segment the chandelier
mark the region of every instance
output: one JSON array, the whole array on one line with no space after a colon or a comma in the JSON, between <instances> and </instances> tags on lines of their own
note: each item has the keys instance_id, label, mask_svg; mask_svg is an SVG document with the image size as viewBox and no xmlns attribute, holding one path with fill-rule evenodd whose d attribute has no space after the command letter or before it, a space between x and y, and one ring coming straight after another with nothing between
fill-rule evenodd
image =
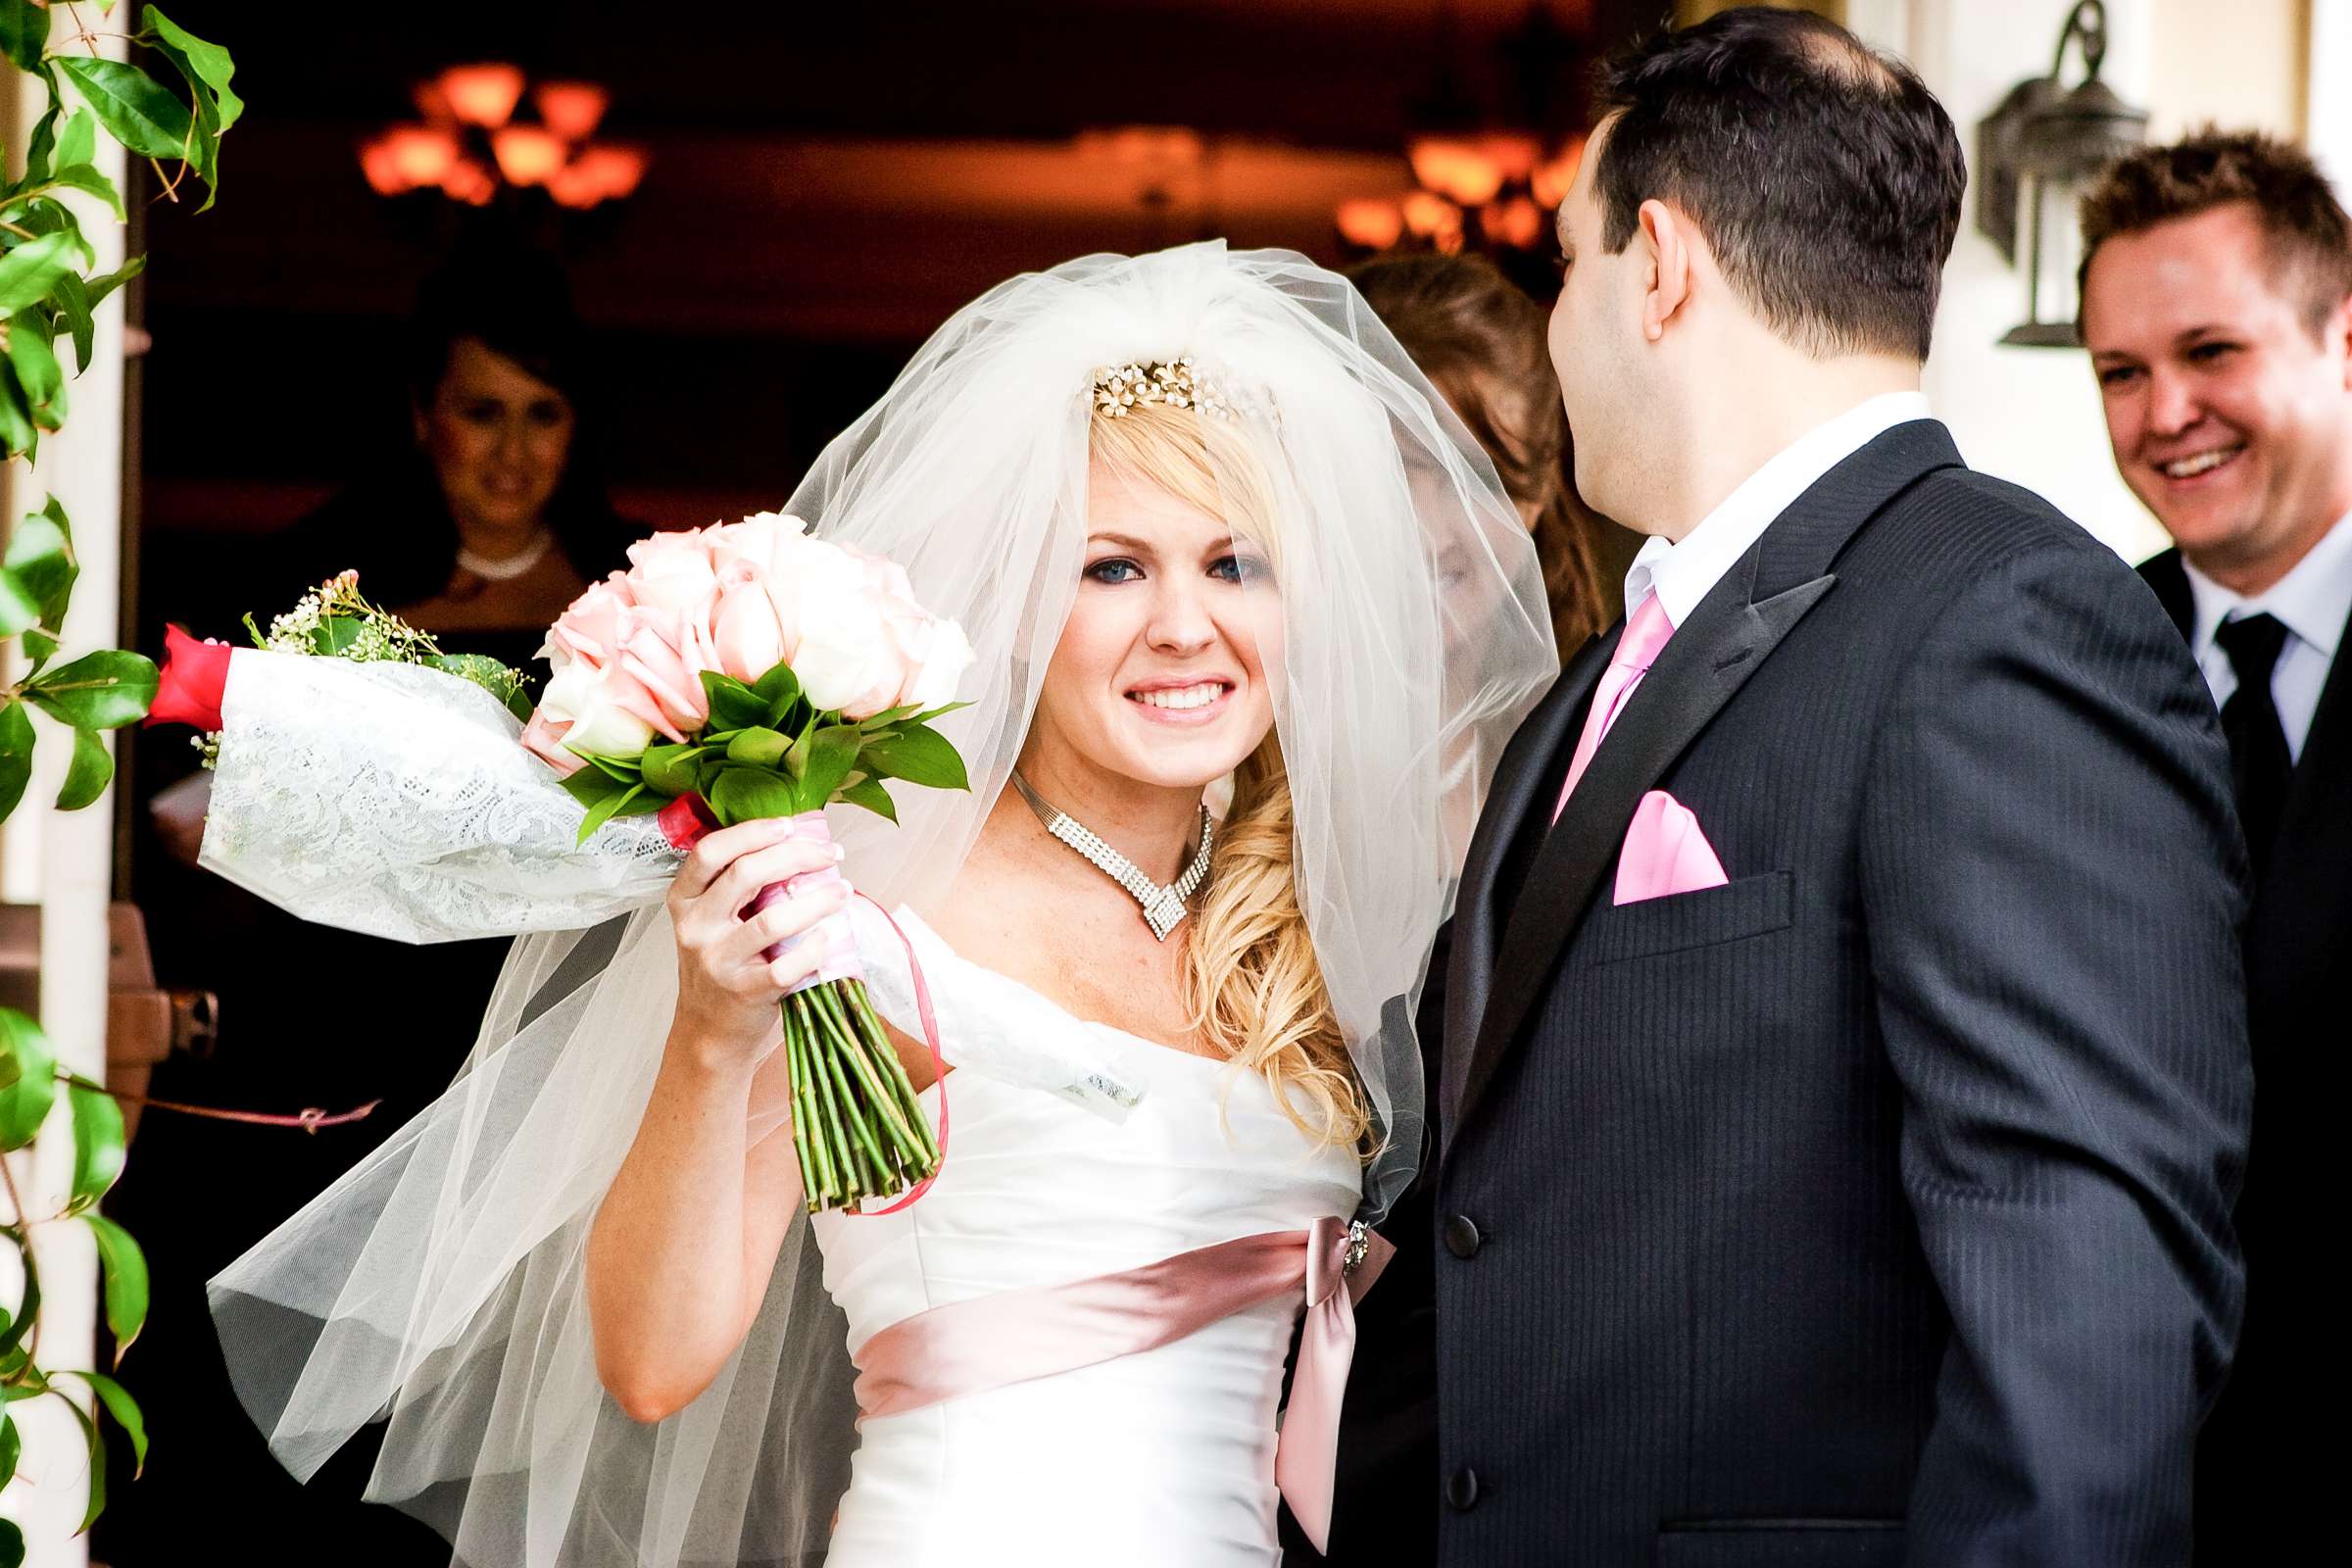
<instances>
[{"instance_id":1,"label":"chandelier","mask_svg":"<svg viewBox=\"0 0 2352 1568\"><path fill-rule=\"evenodd\" d=\"M1409 142L1407 155L1417 188L1401 196L1357 198L1341 203L1334 214L1339 232L1347 243L1366 252L1399 248L1534 252L1549 244L1551 220L1573 179L1585 142L1576 135L1547 156L1541 138L1521 131L1500 131L1416 136Z\"/></svg>"},{"instance_id":2,"label":"chandelier","mask_svg":"<svg viewBox=\"0 0 2352 1568\"><path fill-rule=\"evenodd\" d=\"M539 187L560 207L583 210L632 194L643 175L648 157L640 147L591 139L610 100L604 87L584 81L546 81L527 85L524 73L514 65L486 63L451 67L414 90L422 121L389 125L362 145L359 162L371 189L387 197L427 189L471 206L487 206L503 191ZM531 116L518 119L528 86Z\"/></svg>"}]
</instances>

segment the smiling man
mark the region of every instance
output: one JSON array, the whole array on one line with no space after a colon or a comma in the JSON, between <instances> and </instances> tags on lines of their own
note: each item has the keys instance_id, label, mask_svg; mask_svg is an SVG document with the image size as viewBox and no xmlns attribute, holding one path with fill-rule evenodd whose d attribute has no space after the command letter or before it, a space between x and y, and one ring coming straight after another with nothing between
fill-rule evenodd
<instances>
[{"instance_id":1,"label":"smiling man","mask_svg":"<svg viewBox=\"0 0 2352 1568\"><path fill-rule=\"evenodd\" d=\"M2194 651L2223 714L2257 889L2246 953L2257 1102L2248 1175L2236 1212L2248 1272L2246 1317L2235 1374L2200 1436L2196 1510L2200 1561L2261 1561L2262 1529L2311 1494L2298 1430L2325 1413L2314 1373L2328 1345L2316 1321L2327 1293L2315 1245L2341 1190L2329 1118L2345 1085L2334 972L2352 953L2352 676L2336 657L2352 615L2352 222L2305 153L2260 135L2210 132L2135 154L2108 174L2083 202L2082 332L2099 380L2117 466L2178 544L2141 568Z\"/></svg>"}]
</instances>

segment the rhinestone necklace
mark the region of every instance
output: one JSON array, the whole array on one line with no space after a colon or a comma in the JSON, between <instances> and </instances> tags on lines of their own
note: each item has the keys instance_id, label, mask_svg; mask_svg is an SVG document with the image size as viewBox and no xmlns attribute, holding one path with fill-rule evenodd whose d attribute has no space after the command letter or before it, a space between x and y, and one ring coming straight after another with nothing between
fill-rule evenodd
<instances>
[{"instance_id":1,"label":"rhinestone necklace","mask_svg":"<svg viewBox=\"0 0 2352 1568\"><path fill-rule=\"evenodd\" d=\"M547 556L555 541L551 530L542 528L515 554L503 558L484 558L462 544L456 561L460 567L486 582L510 581L527 574Z\"/></svg>"},{"instance_id":2,"label":"rhinestone necklace","mask_svg":"<svg viewBox=\"0 0 2352 1568\"><path fill-rule=\"evenodd\" d=\"M1209 869L1213 836L1213 820L1206 807L1202 806L1199 849L1190 863L1173 883L1163 887L1151 881L1136 865L1072 817L1043 800L1016 770L1010 780L1049 832L1108 875L1138 901L1149 929L1162 943L1187 913L1187 900L1205 882Z\"/></svg>"}]
</instances>

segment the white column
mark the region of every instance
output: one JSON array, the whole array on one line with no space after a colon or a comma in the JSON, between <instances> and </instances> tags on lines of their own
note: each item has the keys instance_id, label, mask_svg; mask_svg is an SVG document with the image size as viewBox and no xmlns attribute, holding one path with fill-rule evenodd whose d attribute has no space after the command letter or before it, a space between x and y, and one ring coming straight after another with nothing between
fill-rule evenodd
<instances>
[{"instance_id":1,"label":"white column","mask_svg":"<svg viewBox=\"0 0 2352 1568\"><path fill-rule=\"evenodd\" d=\"M1954 120L1972 164L1971 205L1947 267L1925 389L1972 466L2034 489L2127 558L2138 560L2163 547L2164 536L2115 472L2095 384L2080 351L2003 347L1997 339L2025 318L2025 278L1973 223L1976 126L2020 79L2045 74L2072 0L1848 0L1848 24L1872 43L1908 58ZM2101 77L2130 102L2147 104L2152 45L2149 0L2108 0L2109 47Z\"/></svg>"},{"instance_id":2,"label":"white column","mask_svg":"<svg viewBox=\"0 0 2352 1568\"><path fill-rule=\"evenodd\" d=\"M112 858L112 794L81 811L61 814L52 808L70 759L71 734L36 716L39 739L32 780L0 844L0 895L42 906L41 1020L63 1065L93 1078L104 1078ZM92 363L69 385L70 415L62 431L44 438L34 469L11 463L5 502L10 522L55 494L68 513L80 568L63 637L61 659L118 643L124 397L122 295L119 290L98 310ZM86 1451L78 1423L56 1400L43 1398L11 1406L24 1440L19 1477L0 1497L0 1509L24 1527L31 1568L73 1568L87 1561L86 1544L76 1534L86 1501ZM85 1225L62 1222L36 1231L36 1253L43 1284L39 1361L51 1369L91 1366L96 1317L96 1253ZM70 1188L73 1154L63 1096L40 1142L11 1161L28 1207L54 1213ZM94 272L112 271L124 260L124 229L93 200L75 199L82 230L98 253ZM18 111L8 127L10 168L21 170L25 139L45 101L35 78L19 76ZM96 163L120 190L126 178L122 149L101 134ZM101 47L122 59L123 41L116 36ZM67 18L61 9L53 30L63 33Z\"/></svg>"},{"instance_id":3,"label":"white column","mask_svg":"<svg viewBox=\"0 0 2352 1568\"><path fill-rule=\"evenodd\" d=\"M2308 107L2307 143L2337 189L2339 200L2352 199L2352 0L2309 0L2309 44L2306 64L2305 100Z\"/></svg>"}]
</instances>

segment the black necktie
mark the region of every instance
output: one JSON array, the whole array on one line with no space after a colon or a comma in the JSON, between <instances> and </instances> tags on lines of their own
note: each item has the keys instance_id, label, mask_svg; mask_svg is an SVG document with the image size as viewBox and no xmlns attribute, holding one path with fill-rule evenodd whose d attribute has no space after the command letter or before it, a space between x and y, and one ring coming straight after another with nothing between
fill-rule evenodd
<instances>
[{"instance_id":1,"label":"black necktie","mask_svg":"<svg viewBox=\"0 0 2352 1568\"><path fill-rule=\"evenodd\" d=\"M2221 709L2221 720L2231 752L2236 797L2253 865L2258 875L2264 870L2282 814L2292 765L2288 747L2272 693L2273 670L2289 632L2283 624L2266 612L2225 621L2216 631L2216 641L2229 658L2238 686Z\"/></svg>"}]
</instances>

